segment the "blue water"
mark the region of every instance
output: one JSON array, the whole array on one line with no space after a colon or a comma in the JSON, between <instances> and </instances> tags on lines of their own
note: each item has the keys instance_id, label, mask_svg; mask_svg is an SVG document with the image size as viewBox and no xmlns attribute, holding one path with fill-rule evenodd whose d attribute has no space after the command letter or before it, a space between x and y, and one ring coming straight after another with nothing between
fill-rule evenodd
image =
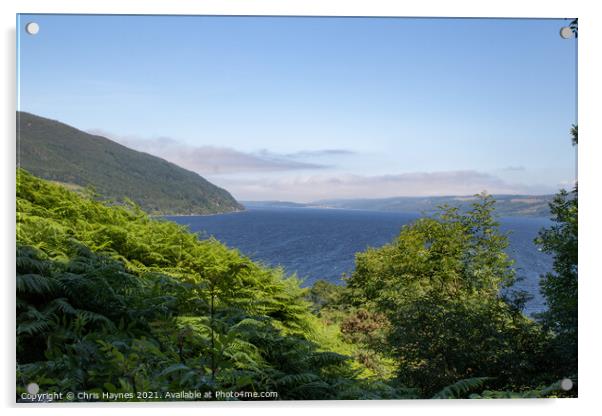
<instances>
[{"instance_id":1,"label":"blue water","mask_svg":"<svg viewBox=\"0 0 602 416\"><path fill-rule=\"evenodd\" d=\"M187 226L194 232L201 232L203 237L213 236L230 247L239 249L244 255L271 266L282 266L288 274L296 273L303 281L307 287L320 278L340 284L342 275L353 271L355 253L370 247L377 247L392 241L398 234L401 226L418 218L417 214L396 213L355 210L302 208L250 208L244 212L207 216L166 217L171 220ZM542 227L550 225L550 221L545 218L514 217L500 219L502 232L511 231L508 253L515 261L518 276L524 278L514 286L533 294L533 299L526 304L525 313L530 314L544 309L543 299L539 293L538 281L541 274L551 270L551 258L537 250L532 241Z\"/></svg>"}]
</instances>

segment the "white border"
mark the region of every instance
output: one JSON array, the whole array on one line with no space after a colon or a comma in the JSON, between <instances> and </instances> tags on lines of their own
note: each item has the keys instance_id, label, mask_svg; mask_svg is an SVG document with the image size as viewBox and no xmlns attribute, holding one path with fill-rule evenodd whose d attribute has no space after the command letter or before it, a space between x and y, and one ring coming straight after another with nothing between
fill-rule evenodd
<instances>
[{"instance_id":1,"label":"white border","mask_svg":"<svg viewBox=\"0 0 602 416\"><path fill-rule=\"evenodd\" d=\"M108 411L119 414L143 411L148 415L191 414L223 414L242 413L254 415L274 414L301 415L317 412L363 414L374 409L380 413L395 414L487 414L507 416L511 413L588 414L602 407L597 398L602 378L600 362L600 326L598 322L602 275L594 257L599 254L601 191L598 178L602 179L599 160L602 136L600 126L600 85L599 76L602 72L599 43L602 36L600 13L596 10L594 1L516 1L421 0L408 2L377 0L356 1L352 0L236 0L232 1L154 0L95 0L91 1L57 0L4 0L0 3L3 34L1 68L4 97L0 102L3 131L0 174L2 178L2 237L0 241L0 262L3 266L2 315L1 372L0 396L9 413L28 413L39 409L14 405L14 241L15 103L15 13L181 14L287 15L388 16L497 17L580 17L579 54L579 110L580 138L579 161L580 199L580 360L579 399L567 400L494 401L346 402L233 403L227 406L215 403L183 404L110 405L44 406L44 413L106 415Z\"/></svg>"}]
</instances>

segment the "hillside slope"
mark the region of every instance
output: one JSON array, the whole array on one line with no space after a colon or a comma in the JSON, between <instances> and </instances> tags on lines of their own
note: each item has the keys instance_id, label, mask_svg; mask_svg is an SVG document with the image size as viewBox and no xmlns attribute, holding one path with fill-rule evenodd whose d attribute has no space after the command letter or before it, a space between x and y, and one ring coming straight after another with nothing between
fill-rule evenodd
<instances>
[{"instance_id":1,"label":"hillside slope","mask_svg":"<svg viewBox=\"0 0 602 416\"><path fill-rule=\"evenodd\" d=\"M18 166L42 178L67 184L85 187L91 185L102 197L120 201L128 198L140 205L142 209L151 214L171 214L175 215L204 214L238 211L244 209L227 191L212 184L197 174L157 157L130 149L104 137L89 134L60 122L24 112L17 112L17 158Z\"/></svg>"}]
</instances>

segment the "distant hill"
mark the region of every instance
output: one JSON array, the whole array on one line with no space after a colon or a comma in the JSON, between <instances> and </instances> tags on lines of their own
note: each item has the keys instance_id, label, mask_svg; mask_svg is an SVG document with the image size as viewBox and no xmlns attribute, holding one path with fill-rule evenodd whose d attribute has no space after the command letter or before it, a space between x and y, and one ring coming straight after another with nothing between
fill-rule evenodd
<instances>
[{"instance_id":1,"label":"distant hill","mask_svg":"<svg viewBox=\"0 0 602 416\"><path fill-rule=\"evenodd\" d=\"M349 209L396 212L433 214L441 204L457 207L461 210L468 210L476 198L472 196L441 196L439 197L397 197L377 199L343 199L323 200L307 203L302 203L279 201L245 201L244 205L250 208L257 207L271 207L322 208ZM497 216L517 216L548 217L550 213L548 204L553 199L554 195L492 195L496 201L495 207Z\"/></svg>"},{"instance_id":2,"label":"distant hill","mask_svg":"<svg viewBox=\"0 0 602 416\"><path fill-rule=\"evenodd\" d=\"M92 135L57 121L48 119L24 112L17 112L17 162L20 167L39 177L58 182L75 189L91 185L101 196L118 202L128 198L140 205L147 213L158 215L162 214L185 215L230 212L245 209L227 191L212 184L197 174L157 157L133 150L101 136Z\"/></svg>"},{"instance_id":3,"label":"distant hill","mask_svg":"<svg viewBox=\"0 0 602 416\"><path fill-rule=\"evenodd\" d=\"M434 213L440 205L448 205L457 207L461 210L467 210L475 200L475 196L441 196L439 197L398 197L378 199L354 199L324 200L313 202L311 206L320 206L330 208L337 208L371 210L397 212ZM547 217L550 213L548 204L553 199L554 195L492 195L496 201L495 209L498 216L520 216Z\"/></svg>"},{"instance_id":4,"label":"distant hill","mask_svg":"<svg viewBox=\"0 0 602 416\"><path fill-rule=\"evenodd\" d=\"M300 208L307 207L309 204L284 201L270 200L272 201L240 201L246 207L252 208L254 207L258 208L267 207L271 207L296 208Z\"/></svg>"}]
</instances>

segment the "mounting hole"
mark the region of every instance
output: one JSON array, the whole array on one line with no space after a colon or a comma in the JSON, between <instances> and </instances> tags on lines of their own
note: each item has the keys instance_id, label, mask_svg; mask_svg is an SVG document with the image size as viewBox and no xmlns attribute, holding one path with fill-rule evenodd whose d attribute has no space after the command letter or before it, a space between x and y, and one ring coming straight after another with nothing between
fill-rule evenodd
<instances>
[{"instance_id":1,"label":"mounting hole","mask_svg":"<svg viewBox=\"0 0 602 416\"><path fill-rule=\"evenodd\" d=\"M32 395L36 395L39 391L39 385L36 383L31 383L26 386L26 388L28 393Z\"/></svg>"},{"instance_id":2,"label":"mounting hole","mask_svg":"<svg viewBox=\"0 0 602 416\"><path fill-rule=\"evenodd\" d=\"M25 29L28 34L32 35L36 35L39 31L40 28L38 24L34 22L30 22L26 24Z\"/></svg>"},{"instance_id":3,"label":"mounting hole","mask_svg":"<svg viewBox=\"0 0 602 416\"><path fill-rule=\"evenodd\" d=\"M573 383L571 379L567 378L566 378L562 380L560 386L562 390L567 391L571 390L573 386Z\"/></svg>"},{"instance_id":4,"label":"mounting hole","mask_svg":"<svg viewBox=\"0 0 602 416\"><path fill-rule=\"evenodd\" d=\"M562 27L560 30L560 36L564 39L570 39L574 37L574 33L571 27L565 26L567 27Z\"/></svg>"}]
</instances>

